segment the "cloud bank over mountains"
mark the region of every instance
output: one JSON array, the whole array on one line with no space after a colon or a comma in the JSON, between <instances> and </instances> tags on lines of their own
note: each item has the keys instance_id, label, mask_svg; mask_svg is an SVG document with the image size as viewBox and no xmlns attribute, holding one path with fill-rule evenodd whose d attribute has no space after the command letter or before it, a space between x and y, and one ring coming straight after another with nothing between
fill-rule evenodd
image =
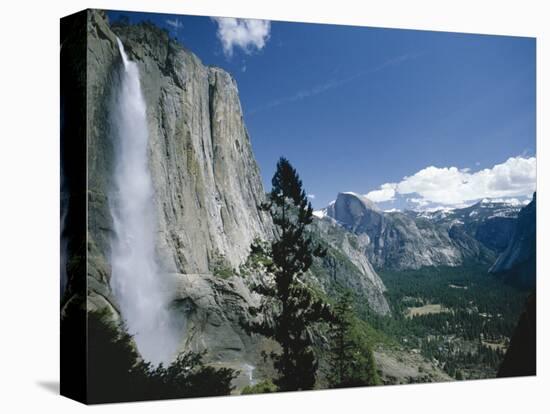
<instances>
[{"instance_id":1,"label":"cloud bank over mountains","mask_svg":"<svg viewBox=\"0 0 550 414\"><path fill-rule=\"evenodd\" d=\"M410 176L405 177L398 183L384 183L379 188L367 193L366 197L377 203L393 202L400 197L410 197L406 200L420 208L430 205L438 204L444 206L461 206L481 199L490 198L530 197L536 189L536 157L512 157L500 164L474 172L467 168L429 166Z\"/></svg>"}]
</instances>

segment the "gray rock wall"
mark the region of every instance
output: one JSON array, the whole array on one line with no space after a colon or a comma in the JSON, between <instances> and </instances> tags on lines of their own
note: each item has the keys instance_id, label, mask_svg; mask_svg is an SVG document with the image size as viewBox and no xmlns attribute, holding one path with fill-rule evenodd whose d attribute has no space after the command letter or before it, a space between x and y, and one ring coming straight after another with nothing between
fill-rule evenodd
<instances>
[{"instance_id":1,"label":"gray rock wall","mask_svg":"<svg viewBox=\"0 0 550 414\"><path fill-rule=\"evenodd\" d=\"M88 27L88 175L89 227L90 286L95 293L108 297L103 285L107 284L110 272L108 260L112 226L108 201L112 185L114 143L110 140L109 121L110 88L121 62L116 42L116 35L124 42L129 57L139 64L142 87L148 109L150 169L156 193L159 229L157 250L166 271L181 273L211 273L213 259L222 256L229 266L237 268L246 258L250 244L255 237L268 238L272 232L270 218L257 208L264 194L258 168L252 153L249 137L243 123L237 87L233 78L221 69L207 67L194 55L174 42L161 30L149 25L110 27L101 12L90 11Z\"/></svg>"},{"instance_id":2,"label":"gray rock wall","mask_svg":"<svg viewBox=\"0 0 550 414\"><path fill-rule=\"evenodd\" d=\"M365 254L369 241L368 236L363 234L357 235L347 231L333 219L328 217L314 219L312 233L322 241L322 246L328 250L323 258L315 258L312 271L316 280L324 291L330 295L338 294L336 287L351 290L360 300L364 300L372 310L381 315L386 315L390 313L390 308L383 294L387 289Z\"/></svg>"}]
</instances>

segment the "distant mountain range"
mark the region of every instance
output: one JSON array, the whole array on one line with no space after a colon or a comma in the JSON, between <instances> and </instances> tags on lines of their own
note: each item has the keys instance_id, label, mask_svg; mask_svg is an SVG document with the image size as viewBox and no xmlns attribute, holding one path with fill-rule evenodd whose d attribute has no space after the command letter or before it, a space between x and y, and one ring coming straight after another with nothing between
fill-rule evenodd
<instances>
[{"instance_id":1,"label":"distant mountain range","mask_svg":"<svg viewBox=\"0 0 550 414\"><path fill-rule=\"evenodd\" d=\"M534 232L535 222L533 214L528 212L534 209L534 201L527 206L520 202L510 202L485 199L466 208L445 208L429 211L382 211L375 203L363 196L352 192L338 193L337 199L324 209L314 212L320 220L335 222L354 234L369 237L365 249L366 255L375 268L386 268L398 270L415 269L425 266L457 266L473 261L486 263L488 268L493 264L492 273L501 273L502 269L511 269L518 257L525 259L533 249L524 246L526 236L523 232ZM530 222L518 225L518 221ZM529 285L521 281L520 285Z\"/></svg>"}]
</instances>

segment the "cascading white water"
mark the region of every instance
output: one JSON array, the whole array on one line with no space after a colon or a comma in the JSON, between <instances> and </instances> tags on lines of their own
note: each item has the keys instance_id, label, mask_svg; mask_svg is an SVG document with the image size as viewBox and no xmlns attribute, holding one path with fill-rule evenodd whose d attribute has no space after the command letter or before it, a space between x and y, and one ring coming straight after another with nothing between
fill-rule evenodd
<instances>
[{"instance_id":1,"label":"cascading white water","mask_svg":"<svg viewBox=\"0 0 550 414\"><path fill-rule=\"evenodd\" d=\"M157 221L154 197L154 190L148 163L148 142L147 107L141 88L138 65L128 58L121 41L117 38L118 46L123 62L123 66L118 83L115 83L111 111L111 124L115 147L114 191L109 199L115 234L111 246L111 263L112 267L111 286L118 303L129 333L134 336L139 351L144 359L154 364L169 362L175 356L183 328L176 323L169 309L165 277L157 261L155 245L157 232Z\"/></svg>"}]
</instances>

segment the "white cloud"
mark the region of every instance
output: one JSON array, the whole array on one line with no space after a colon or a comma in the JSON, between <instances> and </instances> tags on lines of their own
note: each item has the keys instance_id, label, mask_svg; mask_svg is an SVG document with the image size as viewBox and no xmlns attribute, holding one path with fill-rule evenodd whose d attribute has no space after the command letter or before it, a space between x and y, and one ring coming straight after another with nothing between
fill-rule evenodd
<instances>
[{"instance_id":1,"label":"white cloud","mask_svg":"<svg viewBox=\"0 0 550 414\"><path fill-rule=\"evenodd\" d=\"M486 198L498 198L531 196L536 188L536 157L527 158L519 156L510 158L501 164L474 172L469 169L460 169L456 167L441 167L429 166L417 172L411 176L405 177L398 183L385 183L378 189L370 192L366 196L376 202L389 201L393 200L397 194L404 195L412 195L416 197L408 200L422 206L432 203L447 205L461 205L466 202Z\"/></svg>"},{"instance_id":2,"label":"white cloud","mask_svg":"<svg viewBox=\"0 0 550 414\"><path fill-rule=\"evenodd\" d=\"M245 53L249 54L253 51L263 49L270 36L270 21L266 20L227 18L212 18L217 22L218 26L217 35L222 44L225 55L231 57L235 47L241 48Z\"/></svg>"},{"instance_id":3,"label":"white cloud","mask_svg":"<svg viewBox=\"0 0 550 414\"><path fill-rule=\"evenodd\" d=\"M381 202L390 201L395 198L397 183L384 183L378 190L374 190L365 195L367 198L376 203Z\"/></svg>"},{"instance_id":4,"label":"white cloud","mask_svg":"<svg viewBox=\"0 0 550 414\"><path fill-rule=\"evenodd\" d=\"M316 195L314 194L308 194L307 197L311 199L315 199L316 197Z\"/></svg>"},{"instance_id":5,"label":"white cloud","mask_svg":"<svg viewBox=\"0 0 550 414\"><path fill-rule=\"evenodd\" d=\"M430 202L422 198L410 198L406 200L408 201L408 202L416 204L420 207L424 207L431 203Z\"/></svg>"}]
</instances>

